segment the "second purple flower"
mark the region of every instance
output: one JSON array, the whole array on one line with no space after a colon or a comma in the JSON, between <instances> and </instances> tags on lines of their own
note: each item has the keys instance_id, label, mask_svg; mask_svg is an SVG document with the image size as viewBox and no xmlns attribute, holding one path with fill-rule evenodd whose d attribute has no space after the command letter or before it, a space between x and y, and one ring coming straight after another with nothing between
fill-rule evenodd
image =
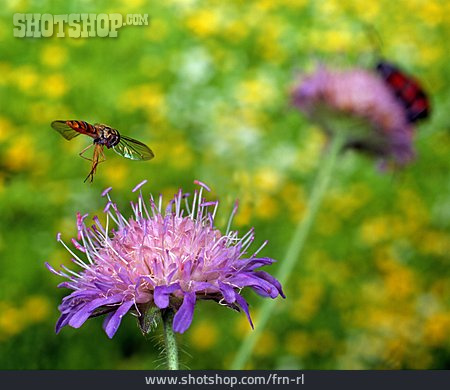
<instances>
[{"instance_id":1,"label":"second purple flower","mask_svg":"<svg viewBox=\"0 0 450 390\"><path fill-rule=\"evenodd\" d=\"M301 80L294 88L292 92L292 99L293 105L305 114L308 118L317 123L331 136L336 132L345 132L346 147L360 150L379 157L384 161L390 160L399 165L404 165L410 162L414 156L412 141L414 128L407 115L407 111L382 78L373 72L363 69L334 70L321 66L311 74L303 76Z\"/></svg>"}]
</instances>

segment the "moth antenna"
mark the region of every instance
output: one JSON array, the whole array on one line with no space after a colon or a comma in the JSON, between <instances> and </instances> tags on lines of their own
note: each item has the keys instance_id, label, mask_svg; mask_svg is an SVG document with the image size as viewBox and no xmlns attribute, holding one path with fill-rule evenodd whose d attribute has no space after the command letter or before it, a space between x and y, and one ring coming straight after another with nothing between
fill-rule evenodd
<instances>
[{"instance_id":1,"label":"moth antenna","mask_svg":"<svg viewBox=\"0 0 450 390\"><path fill-rule=\"evenodd\" d=\"M373 24L367 22L362 22L363 28L365 29L366 35L369 41L375 52L379 58L382 58L382 51L383 45L384 47L383 41L378 31Z\"/></svg>"}]
</instances>

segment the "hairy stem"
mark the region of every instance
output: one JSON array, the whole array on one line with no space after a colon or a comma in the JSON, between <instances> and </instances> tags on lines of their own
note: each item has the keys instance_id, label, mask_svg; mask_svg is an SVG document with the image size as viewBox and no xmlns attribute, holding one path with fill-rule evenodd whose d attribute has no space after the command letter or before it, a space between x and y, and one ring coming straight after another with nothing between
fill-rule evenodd
<instances>
[{"instance_id":1,"label":"hairy stem","mask_svg":"<svg viewBox=\"0 0 450 390\"><path fill-rule=\"evenodd\" d=\"M169 370L179 370L178 351L175 335L172 327L174 312L172 309L166 309L161 313L164 327L165 347L166 356L167 360L167 365Z\"/></svg>"}]
</instances>

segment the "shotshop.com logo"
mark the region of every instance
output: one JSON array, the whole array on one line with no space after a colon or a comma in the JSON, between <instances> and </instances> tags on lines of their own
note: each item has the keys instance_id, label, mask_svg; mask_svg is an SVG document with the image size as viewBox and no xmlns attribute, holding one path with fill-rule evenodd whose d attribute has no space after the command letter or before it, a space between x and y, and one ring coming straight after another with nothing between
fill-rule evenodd
<instances>
[{"instance_id":1,"label":"shotshop.com logo","mask_svg":"<svg viewBox=\"0 0 450 390\"><path fill-rule=\"evenodd\" d=\"M110 37L117 37L119 28L129 25L149 25L149 19L148 14L127 14L126 17L119 13L107 14L103 13L99 14L86 13L78 14L67 14L59 15L31 13L15 13L13 16L13 22L14 26L13 33L14 37L27 38L55 37L62 38L67 36L71 38Z\"/></svg>"}]
</instances>

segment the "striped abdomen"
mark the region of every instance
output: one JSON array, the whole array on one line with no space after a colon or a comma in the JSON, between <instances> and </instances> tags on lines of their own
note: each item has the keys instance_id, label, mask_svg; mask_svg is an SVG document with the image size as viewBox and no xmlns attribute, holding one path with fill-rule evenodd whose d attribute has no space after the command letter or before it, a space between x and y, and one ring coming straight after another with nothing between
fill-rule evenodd
<instances>
[{"instance_id":1,"label":"striped abdomen","mask_svg":"<svg viewBox=\"0 0 450 390\"><path fill-rule=\"evenodd\" d=\"M94 126L84 121L74 120L70 120L66 121L67 125L71 127L74 130L80 133L96 138L99 136L98 132Z\"/></svg>"}]
</instances>

